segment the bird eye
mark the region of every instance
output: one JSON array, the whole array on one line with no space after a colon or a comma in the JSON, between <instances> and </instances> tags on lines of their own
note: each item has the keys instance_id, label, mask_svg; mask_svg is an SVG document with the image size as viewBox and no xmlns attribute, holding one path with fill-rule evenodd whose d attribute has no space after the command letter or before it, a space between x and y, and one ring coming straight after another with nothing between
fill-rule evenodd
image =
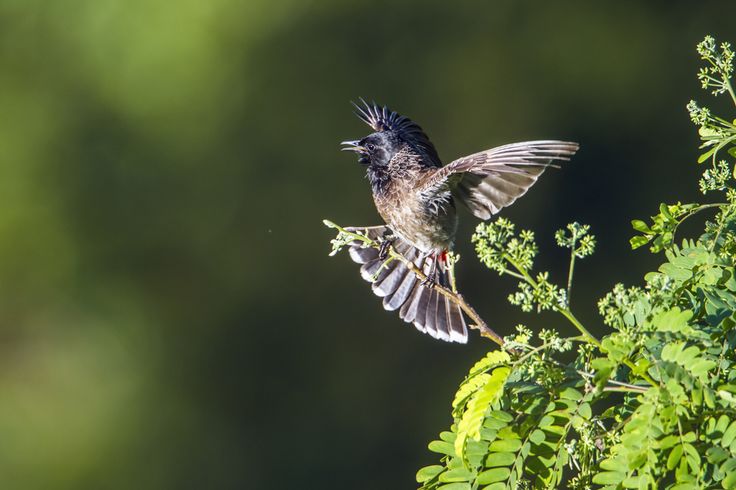
<instances>
[{"instance_id":1,"label":"bird eye","mask_svg":"<svg viewBox=\"0 0 736 490\"><path fill-rule=\"evenodd\" d=\"M370 151L374 151L375 149L375 145L371 143L370 143L366 145L366 148Z\"/></svg>"}]
</instances>

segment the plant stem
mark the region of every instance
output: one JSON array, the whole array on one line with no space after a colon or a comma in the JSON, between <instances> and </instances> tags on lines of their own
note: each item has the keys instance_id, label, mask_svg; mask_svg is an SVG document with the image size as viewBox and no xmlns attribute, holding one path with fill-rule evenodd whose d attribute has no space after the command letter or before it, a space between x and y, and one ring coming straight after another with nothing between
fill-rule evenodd
<instances>
[{"instance_id":1,"label":"plant stem","mask_svg":"<svg viewBox=\"0 0 736 490\"><path fill-rule=\"evenodd\" d=\"M625 387L619 386L607 386L603 388L603 391L608 392L623 392L638 393L640 394L645 392L647 390L636 390Z\"/></svg>"},{"instance_id":2,"label":"plant stem","mask_svg":"<svg viewBox=\"0 0 736 490\"><path fill-rule=\"evenodd\" d=\"M731 209L727 206L726 209L721 208L722 210L721 218L717 232L709 249L710 252L713 252L717 243L718 238L719 239L723 229L726 223L726 220Z\"/></svg>"},{"instance_id":3,"label":"plant stem","mask_svg":"<svg viewBox=\"0 0 736 490\"><path fill-rule=\"evenodd\" d=\"M613 380L607 380L608 383L624 389L623 391L627 391L642 393L648 391L649 388L645 386L636 385ZM594 377L594 374L579 370L578 369L577 373L586 378L591 379ZM607 391L622 391L622 390L611 389Z\"/></svg>"},{"instance_id":4,"label":"plant stem","mask_svg":"<svg viewBox=\"0 0 736 490\"><path fill-rule=\"evenodd\" d=\"M675 243L675 236L677 231L679 227L684 221L698 213L705 210L715 207L720 207L728 205L727 203L713 203L709 204L701 205L685 214L676 224L672 231L672 243Z\"/></svg>"},{"instance_id":5,"label":"plant stem","mask_svg":"<svg viewBox=\"0 0 736 490\"><path fill-rule=\"evenodd\" d=\"M639 375L651 385L655 387L660 385L655 381L645 372ZM633 374L633 372L635 368L635 366L631 360L627 359L623 361L625 365L631 369Z\"/></svg>"},{"instance_id":6,"label":"plant stem","mask_svg":"<svg viewBox=\"0 0 736 490\"><path fill-rule=\"evenodd\" d=\"M488 338L500 346L504 345L504 339L490 328L470 304L466 302L462 295L435 283L432 285L433 289L447 298L461 308L465 314L476 324L469 326L480 331L481 336ZM381 244L363 235L345 229L327 220L323 220L324 224L329 227L336 229L342 233L356 240L362 241L366 245L380 250ZM395 251L393 247L389 247L388 251L389 257L402 262L407 268L411 270L420 281L426 281L427 276L410 261L402 255Z\"/></svg>"},{"instance_id":7,"label":"plant stem","mask_svg":"<svg viewBox=\"0 0 736 490\"><path fill-rule=\"evenodd\" d=\"M730 82L730 79L728 79L724 77L725 79L725 83L727 90L729 93L735 105L736 105L736 95L732 86Z\"/></svg>"},{"instance_id":8,"label":"plant stem","mask_svg":"<svg viewBox=\"0 0 736 490\"><path fill-rule=\"evenodd\" d=\"M526 269L522 267L513 259L507 255L504 255L504 258L517 270L519 275L527 282L533 287L538 287L536 282L527 271ZM509 272L514 272L512 271L506 271Z\"/></svg>"},{"instance_id":9,"label":"plant stem","mask_svg":"<svg viewBox=\"0 0 736 490\"><path fill-rule=\"evenodd\" d=\"M528 351L514 361L513 365L516 366L520 364L527 359L539 351L543 350L552 344L548 342L543 343L543 344ZM578 342L587 343L588 339L579 335L578 337L571 337L561 340L567 340L573 342Z\"/></svg>"},{"instance_id":10,"label":"plant stem","mask_svg":"<svg viewBox=\"0 0 736 490\"><path fill-rule=\"evenodd\" d=\"M576 255L575 254L575 244L573 241L573 246L571 249L571 254L568 273L567 290L567 303L569 308L571 302L571 291L574 268Z\"/></svg>"},{"instance_id":11,"label":"plant stem","mask_svg":"<svg viewBox=\"0 0 736 490\"><path fill-rule=\"evenodd\" d=\"M588 342L600 349L602 348L601 342L586 329L578 319L577 319L569 308L564 308L557 306L554 309L564 316L582 335ZM506 256L506 260L514 267L533 288L537 288L537 282L531 277L527 271L511 258ZM647 373L642 373L640 376L653 386L659 386ZM623 361L632 371L635 367L633 363L627 359Z\"/></svg>"},{"instance_id":12,"label":"plant stem","mask_svg":"<svg viewBox=\"0 0 736 490\"><path fill-rule=\"evenodd\" d=\"M564 308L556 307L557 311L561 313L566 318L580 331L582 335L597 347L601 349L601 344L599 340L590 333L574 315L568 308Z\"/></svg>"},{"instance_id":13,"label":"plant stem","mask_svg":"<svg viewBox=\"0 0 736 490\"><path fill-rule=\"evenodd\" d=\"M585 338L594 345L599 348L601 347L600 341L589 332L568 308L562 308L556 305L555 309L569 320L583 336ZM530 276L526 269L522 267L513 259L507 256L506 259L534 289L538 286L537 282Z\"/></svg>"}]
</instances>

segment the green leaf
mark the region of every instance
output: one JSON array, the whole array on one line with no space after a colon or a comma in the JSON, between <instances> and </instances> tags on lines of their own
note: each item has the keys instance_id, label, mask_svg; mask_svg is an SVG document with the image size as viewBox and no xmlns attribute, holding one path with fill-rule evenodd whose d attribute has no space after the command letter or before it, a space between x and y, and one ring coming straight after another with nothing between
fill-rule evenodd
<instances>
[{"instance_id":1,"label":"green leaf","mask_svg":"<svg viewBox=\"0 0 736 490\"><path fill-rule=\"evenodd\" d=\"M499 410L493 410L488 413L488 418L495 419L503 422L507 424L513 420L513 416L507 412Z\"/></svg>"},{"instance_id":2,"label":"green leaf","mask_svg":"<svg viewBox=\"0 0 736 490\"><path fill-rule=\"evenodd\" d=\"M436 453L443 454L451 456L456 456L454 445L444 441L431 441L428 446L429 450Z\"/></svg>"},{"instance_id":3,"label":"green leaf","mask_svg":"<svg viewBox=\"0 0 736 490\"><path fill-rule=\"evenodd\" d=\"M673 448L668 457L667 461L666 466L668 470L673 470L679 463L683 453L683 445L678 445Z\"/></svg>"},{"instance_id":4,"label":"green leaf","mask_svg":"<svg viewBox=\"0 0 736 490\"><path fill-rule=\"evenodd\" d=\"M720 416L715 426L715 430L716 432L720 432L721 434L722 435L728 427L730 422L730 420L728 416L724 414Z\"/></svg>"},{"instance_id":5,"label":"green leaf","mask_svg":"<svg viewBox=\"0 0 736 490\"><path fill-rule=\"evenodd\" d=\"M688 462L692 468L693 472L698 472L701 464L701 459L699 454L695 447L688 443L682 445L686 454Z\"/></svg>"},{"instance_id":6,"label":"green leaf","mask_svg":"<svg viewBox=\"0 0 736 490\"><path fill-rule=\"evenodd\" d=\"M488 484L497 482L505 480L509 477L510 473L510 469L506 467L500 467L498 468L494 468L481 472L478 476L476 480L476 484Z\"/></svg>"},{"instance_id":7,"label":"green leaf","mask_svg":"<svg viewBox=\"0 0 736 490\"><path fill-rule=\"evenodd\" d=\"M560 392L559 397L563 399L575 401L582 399L583 395L577 390L571 387L567 387Z\"/></svg>"},{"instance_id":8,"label":"green leaf","mask_svg":"<svg viewBox=\"0 0 736 490\"><path fill-rule=\"evenodd\" d=\"M589 403L583 403L579 406L578 411L579 415L585 419L588 420L592 417L592 411L591 407Z\"/></svg>"},{"instance_id":9,"label":"green leaf","mask_svg":"<svg viewBox=\"0 0 736 490\"><path fill-rule=\"evenodd\" d=\"M706 359L700 359L693 364L689 369L694 376L702 378L706 376L708 372L714 369L718 364L714 361Z\"/></svg>"},{"instance_id":10,"label":"green leaf","mask_svg":"<svg viewBox=\"0 0 736 490\"><path fill-rule=\"evenodd\" d=\"M439 477L439 481L444 483L457 482L467 482L473 479L475 473L467 469L463 468L456 468L443 473Z\"/></svg>"},{"instance_id":11,"label":"green leaf","mask_svg":"<svg viewBox=\"0 0 736 490\"><path fill-rule=\"evenodd\" d=\"M645 222L641 220L633 220L632 219L631 224L634 230L647 234L652 234L653 232Z\"/></svg>"},{"instance_id":12,"label":"green leaf","mask_svg":"<svg viewBox=\"0 0 736 490\"><path fill-rule=\"evenodd\" d=\"M706 126L701 126L698 131L699 135L703 138L710 138L719 136L719 133L715 130Z\"/></svg>"},{"instance_id":13,"label":"green leaf","mask_svg":"<svg viewBox=\"0 0 736 490\"><path fill-rule=\"evenodd\" d=\"M732 471L724 478L721 484L724 489L731 490L735 488L736 488L736 471Z\"/></svg>"},{"instance_id":14,"label":"green leaf","mask_svg":"<svg viewBox=\"0 0 736 490\"><path fill-rule=\"evenodd\" d=\"M596 358L591 361L591 366L594 370L594 382L598 390L601 390L611 375L616 366L609 358Z\"/></svg>"},{"instance_id":15,"label":"green leaf","mask_svg":"<svg viewBox=\"0 0 736 490\"><path fill-rule=\"evenodd\" d=\"M509 466L515 461L516 457L515 453L505 452L493 452L486 457L485 466L490 467Z\"/></svg>"},{"instance_id":16,"label":"green leaf","mask_svg":"<svg viewBox=\"0 0 736 490\"><path fill-rule=\"evenodd\" d=\"M662 215L668 220L673 220L673 216L670 212L669 207L666 203L660 203L659 208L661 215Z\"/></svg>"},{"instance_id":17,"label":"green leaf","mask_svg":"<svg viewBox=\"0 0 736 490\"><path fill-rule=\"evenodd\" d=\"M626 477L626 473L617 471L605 471L595 474L592 480L594 484L605 485L616 485L622 482Z\"/></svg>"},{"instance_id":18,"label":"green leaf","mask_svg":"<svg viewBox=\"0 0 736 490\"><path fill-rule=\"evenodd\" d=\"M651 241L652 237L653 236L648 236L638 235L631 238L630 239L630 245L632 249L636 249L645 245Z\"/></svg>"},{"instance_id":19,"label":"green leaf","mask_svg":"<svg viewBox=\"0 0 736 490\"><path fill-rule=\"evenodd\" d=\"M679 267L671 263L664 263L659 267L659 271L660 271L673 279L677 281L684 282L692 277L692 270Z\"/></svg>"},{"instance_id":20,"label":"green leaf","mask_svg":"<svg viewBox=\"0 0 736 490\"><path fill-rule=\"evenodd\" d=\"M677 363L683 366L689 366L693 362L695 358L701 354L701 352L699 348L695 346L690 346L682 351L676 355L675 360Z\"/></svg>"},{"instance_id":21,"label":"green leaf","mask_svg":"<svg viewBox=\"0 0 736 490\"><path fill-rule=\"evenodd\" d=\"M660 440L658 445L660 449L664 450L668 449L681 442L679 434L675 435L676 434L671 434L666 436Z\"/></svg>"},{"instance_id":22,"label":"green leaf","mask_svg":"<svg viewBox=\"0 0 736 490\"><path fill-rule=\"evenodd\" d=\"M457 436L457 434L453 432L447 431L444 431L440 432L439 436L442 441L445 441L453 444Z\"/></svg>"},{"instance_id":23,"label":"green leaf","mask_svg":"<svg viewBox=\"0 0 736 490\"><path fill-rule=\"evenodd\" d=\"M700 155L697 161L698 164L702 163L712 156L716 149L715 147Z\"/></svg>"},{"instance_id":24,"label":"green leaf","mask_svg":"<svg viewBox=\"0 0 736 490\"><path fill-rule=\"evenodd\" d=\"M529 440L533 443L537 445L541 444L545 439L545 434L542 430L536 429L529 436Z\"/></svg>"},{"instance_id":25,"label":"green leaf","mask_svg":"<svg viewBox=\"0 0 736 490\"><path fill-rule=\"evenodd\" d=\"M471 487L472 488L470 484L465 482L458 482L454 483L451 483L443 485L437 488L437 490L471 490Z\"/></svg>"},{"instance_id":26,"label":"green leaf","mask_svg":"<svg viewBox=\"0 0 736 490\"><path fill-rule=\"evenodd\" d=\"M651 322L659 331L680 332L688 326L688 323L694 313L690 310L681 311L677 306L659 313L652 318Z\"/></svg>"},{"instance_id":27,"label":"green leaf","mask_svg":"<svg viewBox=\"0 0 736 490\"><path fill-rule=\"evenodd\" d=\"M460 386L455 396L452 404L454 417L460 417L468 401L473 394L487 383L490 377L486 372L495 366L509 362L510 358L508 354L504 351L492 351L479 361L475 363L469 372L467 377Z\"/></svg>"},{"instance_id":28,"label":"green leaf","mask_svg":"<svg viewBox=\"0 0 736 490\"><path fill-rule=\"evenodd\" d=\"M670 361L674 362L677 355L683 350L685 343L683 342L678 342L674 343L669 343L664 346L660 354L662 359L666 361Z\"/></svg>"},{"instance_id":29,"label":"green leaf","mask_svg":"<svg viewBox=\"0 0 736 490\"><path fill-rule=\"evenodd\" d=\"M713 390L708 387L705 387L703 391L704 401L707 407L713 409L711 408L715 408L715 395L713 391Z\"/></svg>"},{"instance_id":30,"label":"green leaf","mask_svg":"<svg viewBox=\"0 0 736 490\"><path fill-rule=\"evenodd\" d=\"M733 421L723 434L721 441L721 445L725 447L729 447L736 437L736 421Z\"/></svg>"},{"instance_id":31,"label":"green leaf","mask_svg":"<svg viewBox=\"0 0 736 490\"><path fill-rule=\"evenodd\" d=\"M455 451L465 462L466 458L465 451L466 442L469 438L477 441L480 437L480 432L485 416L491 405L499 399L503 392L503 386L511 371L509 367L505 366L501 366L494 369L483 387L479 388L468 402L460 420L458 423L457 438L454 444Z\"/></svg>"},{"instance_id":32,"label":"green leaf","mask_svg":"<svg viewBox=\"0 0 736 490\"><path fill-rule=\"evenodd\" d=\"M642 488L647 488L647 480L645 475L638 475L636 476L632 476L628 477L622 482L622 486L625 488L637 489Z\"/></svg>"},{"instance_id":33,"label":"green leaf","mask_svg":"<svg viewBox=\"0 0 736 490\"><path fill-rule=\"evenodd\" d=\"M518 439L499 439L492 442L489 447L490 451L497 452L515 452L519 450L522 445L522 441Z\"/></svg>"},{"instance_id":34,"label":"green leaf","mask_svg":"<svg viewBox=\"0 0 736 490\"><path fill-rule=\"evenodd\" d=\"M483 488L482 490L505 490L507 489L507 485L502 482L498 482L484 487Z\"/></svg>"},{"instance_id":35,"label":"green leaf","mask_svg":"<svg viewBox=\"0 0 736 490\"><path fill-rule=\"evenodd\" d=\"M709 448L706 452L706 458L709 463L713 464L717 464L725 460L729 456L729 452L722 448L718 446L714 446Z\"/></svg>"},{"instance_id":36,"label":"green leaf","mask_svg":"<svg viewBox=\"0 0 736 490\"><path fill-rule=\"evenodd\" d=\"M490 352L484 357L473 365L469 372L468 377L474 376L480 373L488 371L492 367L508 363L510 360L509 354L505 351L497 350Z\"/></svg>"},{"instance_id":37,"label":"green leaf","mask_svg":"<svg viewBox=\"0 0 736 490\"><path fill-rule=\"evenodd\" d=\"M422 483L431 480L444 471L444 467L440 465L432 465L420 469L416 475L416 482Z\"/></svg>"}]
</instances>

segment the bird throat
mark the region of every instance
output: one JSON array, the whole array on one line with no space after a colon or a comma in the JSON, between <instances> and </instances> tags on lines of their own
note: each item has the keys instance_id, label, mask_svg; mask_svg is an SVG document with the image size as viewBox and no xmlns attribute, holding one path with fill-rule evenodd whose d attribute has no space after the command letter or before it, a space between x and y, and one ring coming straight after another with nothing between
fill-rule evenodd
<instances>
[{"instance_id":1,"label":"bird throat","mask_svg":"<svg viewBox=\"0 0 736 490\"><path fill-rule=\"evenodd\" d=\"M379 165L370 165L367 170L367 175L374 195L382 195L387 191L388 185L391 179L388 167Z\"/></svg>"}]
</instances>

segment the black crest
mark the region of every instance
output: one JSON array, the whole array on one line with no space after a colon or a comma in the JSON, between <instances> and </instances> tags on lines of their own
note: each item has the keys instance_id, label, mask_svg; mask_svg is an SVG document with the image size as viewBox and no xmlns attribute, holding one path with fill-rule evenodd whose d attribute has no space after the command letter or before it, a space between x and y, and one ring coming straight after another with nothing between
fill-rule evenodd
<instances>
[{"instance_id":1,"label":"black crest","mask_svg":"<svg viewBox=\"0 0 736 490\"><path fill-rule=\"evenodd\" d=\"M392 131L397 133L400 139L409 144L429 160L427 163L438 167L442 165L436 150L431 142L420 126L407 117L399 114L385 106L381 107L374 102L369 104L362 98L360 98L361 106L353 102L351 102L356 109L356 115L375 131Z\"/></svg>"}]
</instances>

